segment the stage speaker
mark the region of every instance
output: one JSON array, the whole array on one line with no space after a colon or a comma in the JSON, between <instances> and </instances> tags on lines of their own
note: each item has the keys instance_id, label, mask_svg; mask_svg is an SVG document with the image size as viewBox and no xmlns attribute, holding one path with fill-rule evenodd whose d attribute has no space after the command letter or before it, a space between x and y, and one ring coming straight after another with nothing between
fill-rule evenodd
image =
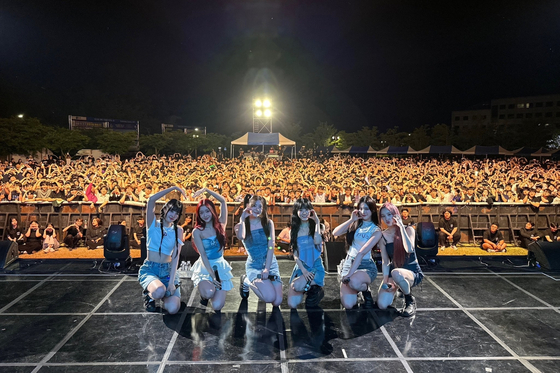
<instances>
[{"instance_id":1,"label":"stage speaker","mask_svg":"<svg viewBox=\"0 0 560 373\"><path fill-rule=\"evenodd\" d=\"M560 242L537 241L532 243L528 246L528 250L534 252L536 259L540 264L542 268L549 270L560 270Z\"/></svg>"},{"instance_id":2,"label":"stage speaker","mask_svg":"<svg viewBox=\"0 0 560 373\"><path fill-rule=\"evenodd\" d=\"M122 225L111 225L109 228L104 240L104 255L105 259L116 260L125 260L130 257L129 239L126 233L126 227Z\"/></svg>"},{"instance_id":3,"label":"stage speaker","mask_svg":"<svg viewBox=\"0 0 560 373\"><path fill-rule=\"evenodd\" d=\"M0 241L0 268L4 268L13 262L18 258L18 247L17 243L7 240L5 241Z\"/></svg>"},{"instance_id":4,"label":"stage speaker","mask_svg":"<svg viewBox=\"0 0 560 373\"><path fill-rule=\"evenodd\" d=\"M435 256L438 254L438 241L436 231L433 222L421 222L417 224L416 231L416 252L418 256L426 257Z\"/></svg>"},{"instance_id":5,"label":"stage speaker","mask_svg":"<svg viewBox=\"0 0 560 373\"><path fill-rule=\"evenodd\" d=\"M336 241L332 242L325 242L324 259L324 263L326 271L328 272L337 273L337 265L340 264L341 260L345 258L347 254L345 248L346 242L339 242Z\"/></svg>"},{"instance_id":6,"label":"stage speaker","mask_svg":"<svg viewBox=\"0 0 560 373\"><path fill-rule=\"evenodd\" d=\"M187 239L181 249L179 264L183 261L187 262L190 261L193 265L200 256L200 254L195 250L194 249L191 241Z\"/></svg>"}]
</instances>

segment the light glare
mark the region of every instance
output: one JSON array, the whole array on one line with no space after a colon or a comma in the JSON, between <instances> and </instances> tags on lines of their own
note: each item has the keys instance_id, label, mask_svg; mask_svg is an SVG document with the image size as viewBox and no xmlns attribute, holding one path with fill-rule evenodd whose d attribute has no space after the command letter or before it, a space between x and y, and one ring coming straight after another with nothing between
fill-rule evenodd
<instances>
[{"instance_id":1,"label":"light glare","mask_svg":"<svg viewBox=\"0 0 560 373\"><path fill-rule=\"evenodd\" d=\"M261 114L263 114L261 110L257 110L256 112L256 116L259 117L263 115Z\"/></svg>"},{"instance_id":2,"label":"light glare","mask_svg":"<svg viewBox=\"0 0 560 373\"><path fill-rule=\"evenodd\" d=\"M271 115L271 111L267 109L264 113L266 117L270 117Z\"/></svg>"},{"instance_id":3,"label":"light glare","mask_svg":"<svg viewBox=\"0 0 560 373\"><path fill-rule=\"evenodd\" d=\"M256 100L255 102L255 106L257 107L261 107L262 106L262 102L260 100Z\"/></svg>"}]
</instances>

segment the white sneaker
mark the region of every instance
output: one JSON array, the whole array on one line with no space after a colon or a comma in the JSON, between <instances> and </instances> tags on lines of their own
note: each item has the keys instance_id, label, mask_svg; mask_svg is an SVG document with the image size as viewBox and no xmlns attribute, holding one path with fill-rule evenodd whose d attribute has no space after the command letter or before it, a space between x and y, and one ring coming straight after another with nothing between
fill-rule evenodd
<instances>
[{"instance_id":1,"label":"white sneaker","mask_svg":"<svg viewBox=\"0 0 560 373\"><path fill-rule=\"evenodd\" d=\"M445 246L440 246L439 249L440 251L444 251L445 250Z\"/></svg>"},{"instance_id":2,"label":"white sneaker","mask_svg":"<svg viewBox=\"0 0 560 373\"><path fill-rule=\"evenodd\" d=\"M493 249L489 249L486 251L492 253L497 252L497 251Z\"/></svg>"},{"instance_id":3,"label":"white sneaker","mask_svg":"<svg viewBox=\"0 0 560 373\"><path fill-rule=\"evenodd\" d=\"M454 250L458 250L458 248L454 245L453 245L450 247Z\"/></svg>"}]
</instances>

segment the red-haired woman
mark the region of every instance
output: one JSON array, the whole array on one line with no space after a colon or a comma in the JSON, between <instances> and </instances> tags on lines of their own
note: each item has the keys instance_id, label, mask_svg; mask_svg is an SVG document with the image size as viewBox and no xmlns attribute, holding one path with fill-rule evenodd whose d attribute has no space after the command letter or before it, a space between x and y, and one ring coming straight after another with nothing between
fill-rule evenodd
<instances>
[{"instance_id":1,"label":"red-haired woman","mask_svg":"<svg viewBox=\"0 0 560 373\"><path fill-rule=\"evenodd\" d=\"M220 215L218 215L214 204L211 200L204 198L197 204L195 224L192 236L193 244L201 256L193 266L193 273L192 278L194 286L197 287L202 298L201 303L206 306L208 300L212 300L212 308L216 311L221 310L225 304L226 292L233 289L231 267L223 256L226 240L225 229L227 221L227 204L225 198L217 193L206 188L203 188L194 193L193 197L197 197L203 193L207 193L220 203Z\"/></svg>"},{"instance_id":2,"label":"red-haired woman","mask_svg":"<svg viewBox=\"0 0 560 373\"><path fill-rule=\"evenodd\" d=\"M417 260L415 249L415 232L414 228L404 226L399 212L396 206L386 201L380 209L380 220L387 225L387 229L383 231L382 238L378 243L382 256L382 267L383 279L382 284L379 290L377 303L380 309L385 309L392 304L397 287L404 293L405 303L401 313L402 316L409 317L414 315L416 310L416 305L415 300L411 293L411 289L422 281L423 274Z\"/></svg>"}]
</instances>

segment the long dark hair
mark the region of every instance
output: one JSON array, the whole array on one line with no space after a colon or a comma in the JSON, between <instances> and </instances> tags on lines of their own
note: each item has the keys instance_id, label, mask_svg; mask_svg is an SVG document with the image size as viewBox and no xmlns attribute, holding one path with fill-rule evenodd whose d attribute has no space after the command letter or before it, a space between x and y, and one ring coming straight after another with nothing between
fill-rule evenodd
<instances>
[{"instance_id":1,"label":"long dark hair","mask_svg":"<svg viewBox=\"0 0 560 373\"><path fill-rule=\"evenodd\" d=\"M209 199L201 199L196 208L196 218L195 229L204 230L206 226L206 222L205 222L200 218L199 211L202 206L204 206L208 208L212 215L212 224L216 232L217 239L220 244L220 250L224 250L222 249L225 248L226 238L226 234L224 229L222 225L219 220L214 203ZM193 240L193 244L196 249L196 245Z\"/></svg>"},{"instance_id":2,"label":"long dark hair","mask_svg":"<svg viewBox=\"0 0 560 373\"><path fill-rule=\"evenodd\" d=\"M266 236L269 237L270 233L270 227L268 215L267 210L267 204L265 199L260 196L254 195L244 204L244 208L248 205L253 206L255 205L257 201L260 201L262 205L262 209L260 221ZM245 228L245 237L247 238L251 236L250 223L250 218L249 216L244 220Z\"/></svg>"},{"instance_id":3,"label":"long dark hair","mask_svg":"<svg viewBox=\"0 0 560 373\"><path fill-rule=\"evenodd\" d=\"M394 237L393 245L394 243L394 251L392 261L395 267L399 268L403 266L406 258L409 254L405 250L403 242L403 238L400 229L397 227ZM394 216L400 216L400 212L396 206L389 202L385 202L379 210L381 215L381 210L386 209Z\"/></svg>"},{"instance_id":4,"label":"long dark hair","mask_svg":"<svg viewBox=\"0 0 560 373\"><path fill-rule=\"evenodd\" d=\"M300 198L296 200L293 206L292 214L291 219L290 244L294 252L297 252L298 248L297 241L298 236L300 227L302 222L297 212L303 209L312 210L313 208L311 202L306 198ZM309 219L309 234L312 238L315 232L316 224L313 219Z\"/></svg>"},{"instance_id":5,"label":"long dark hair","mask_svg":"<svg viewBox=\"0 0 560 373\"><path fill-rule=\"evenodd\" d=\"M159 250L160 255L161 253L161 246L163 241L164 233L163 228L164 230L164 220L166 216L169 212L174 211L178 214L177 218L173 222L174 230L175 234L174 247L177 246L178 236L178 230L177 225L182 213L183 208L182 204L179 200L175 199L171 199L164 205L160 212L160 218L161 240Z\"/></svg>"},{"instance_id":6,"label":"long dark hair","mask_svg":"<svg viewBox=\"0 0 560 373\"><path fill-rule=\"evenodd\" d=\"M360 204L365 203L371 211L371 220L375 225L379 226L379 221L377 211L377 207L375 201L372 197L368 196L363 196L365 197L361 197L357 205L359 210ZM350 226L346 235L346 241L348 245L352 245L354 239L355 233L363 224L363 219L360 218Z\"/></svg>"}]
</instances>

